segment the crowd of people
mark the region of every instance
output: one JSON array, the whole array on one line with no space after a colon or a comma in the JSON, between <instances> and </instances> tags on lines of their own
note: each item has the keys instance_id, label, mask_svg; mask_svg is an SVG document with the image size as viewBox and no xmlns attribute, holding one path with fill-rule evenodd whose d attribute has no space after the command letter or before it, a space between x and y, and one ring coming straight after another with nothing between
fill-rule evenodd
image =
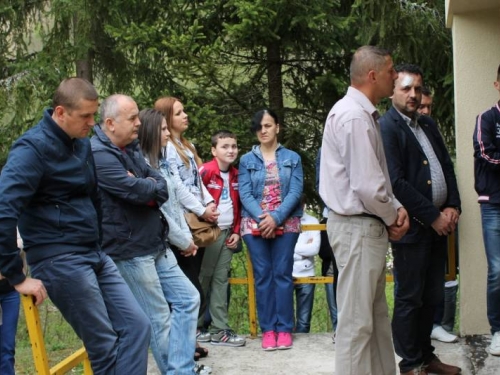
<instances>
[{"instance_id":1,"label":"crowd of people","mask_svg":"<svg viewBox=\"0 0 500 375\"><path fill-rule=\"evenodd\" d=\"M306 212L301 156L278 142L283 129L274 110L260 109L251 120L250 129L258 143L238 160L237 135L223 128L211 136L212 161L202 162L193 143L184 136L190 125L182 101L173 97L160 97L152 107L140 110L132 97L114 93L100 103L98 126L94 119L99 107L97 90L82 78L66 78L56 89L51 107L44 112L42 120L14 143L0 178L0 373L14 375L15 332L19 310L19 293L32 295L37 306L49 297L85 344L94 374L146 374L150 347L161 374L210 374L213 370L197 361L209 354L199 343L243 347L247 340L228 325L229 277L233 254L246 245L254 271L258 316L264 352L293 348L293 334L310 332L315 284L294 283L294 278L314 276L316 254L322 258L322 275L334 275L335 283L325 285L336 352L336 373L344 375L392 375L461 374L461 368L439 361L430 338L452 343L457 282L444 283L448 236L456 231L462 208L452 161L431 112L433 95L424 87L424 73L412 63L394 66L388 50L366 45L354 52L350 67L350 88L328 113L317 163L317 187L324 205L322 222L327 224L327 232L301 231L301 225L320 222ZM500 142L498 138L500 111L499 103L479 116L474 134L476 189L479 195L488 268L488 316L493 336L489 353L500 356L500 264L498 247ZM391 326L385 294L386 260L389 243L394 259L394 309ZM187 216L217 228L210 241L199 241ZM391 97L392 107L381 117L376 106L382 99ZM28 277L19 249L25 249ZM500 66L494 86L500 93ZM401 359L397 371L394 350Z\"/></svg>"}]
</instances>

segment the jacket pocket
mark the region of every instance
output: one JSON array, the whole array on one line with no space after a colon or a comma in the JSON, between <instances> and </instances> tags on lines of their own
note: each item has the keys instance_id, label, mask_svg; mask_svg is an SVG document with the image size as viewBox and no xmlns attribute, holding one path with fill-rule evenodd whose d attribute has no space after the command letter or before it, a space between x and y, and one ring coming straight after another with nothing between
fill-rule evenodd
<instances>
[{"instance_id":1,"label":"jacket pocket","mask_svg":"<svg viewBox=\"0 0 500 375\"><path fill-rule=\"evenodd\" d=\"M252 173L254 173L258 171L262 170L263 167L261 163L251 162L250 161L247 165L247 169Z\"/></svg>"},{"instance_id":2,"label":"jacket pocket","mask_svg":"<svg viewBox=\"0 0 500 375\"><path fill-rule=\"evenodd\" d=\"M252 184L252 194L258 199L260 199L259 195L264 187L264 181L265 175L262 163L251 162L247 164L248 173Z\"/></svg>"},{"instance_id":3,"label":"jacket pocket","mask_svg":"<svg viewBox=\"0 0 500 375\"><path fill-rule=\"evenodd\" d=\"M61 208L58 204L53 205L55 206L49 208L47 211L48 215L46 219L50 223L52 223L53 227L58 229L57 234L59 236L63 236L63 232L61 226Z\"/></svg>"},{"instance_id":4,"label":"jacket pocket","mask_svg":"<svg viewBox=\"0 0 500 375\"><path fill-rule=\"evenodd\" d=\"M292 173L292 172L297 165L297 161L291 159L287 159L282 162L280 167L282 174L284 174L289 179Z\"/></svg>"},{"instance_id":5,"label":"jacket pocket","mask_svg":"<svg viewBox=\"0 0 500 375\"><path fill-rule=\"evenodd\" d=\"M297 160L287 159L283 161L282 166L284 167L291 168L295 168L297 166L298 162Z\"/></svg>"},{"instance_id":6,"label":"jacket pocket","mask_svg":"<svg viewBox=\"0 0 500 375\"><path fill-rule=\"evenodd\" d=\"M281 164L279 167L280 171L282 195L285 196L287 195L290 187L290 182L292 178L292 173L295 168L297 165L297 161L295 160L289 159L285 159Z\"/></svg>"}]
</instances>

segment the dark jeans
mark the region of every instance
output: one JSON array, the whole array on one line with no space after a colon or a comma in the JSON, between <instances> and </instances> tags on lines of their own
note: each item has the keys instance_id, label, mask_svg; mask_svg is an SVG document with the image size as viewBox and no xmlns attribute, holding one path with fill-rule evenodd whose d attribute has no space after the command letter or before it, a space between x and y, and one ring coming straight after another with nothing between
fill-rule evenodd
<instances>
[{"instance_id":1,"label":"dark jeans","mask_svg":"<svg viewBox=\"0 0 500 375\"><path fill-rule=\"evenodd\" d=\"M434 318L434 328L441 326L447 331L451 333L453 331L455 322L456 308L458 285L448 286L444 285L444 298L438 306ZM455 235L455 246L453 250L455 254L455 265L450 265L447 251L446 266L446 272L454 271L458 275L459 252L458 254L458 226ZM449 267L454 266L453 270ZM447 285L447 282L443 283Z\"/></svg>"},{"instance_id":2,"label":"dark jeans","mask_svg":"<svg viewBox=\"0 0 500 375\"><path fill-rule=\"evenodd\" d=\"M296 311L295 313L296 317L295 332L300 333L309 333L310 331L312 312L314 302L314 298L315 284L295 284L294 287L295 293Z\"/></svg>"},{"instance_id":3,"label":"dark jeans","mask_svg":"<svg viewBox=\"0 0 500 375\"><path fill-rule=\"evenodd\" d=\"M206 310L207 303L199 278L200 271L205 249L206 248L199 248L197 252L196 256L192 256L186 257L181 254L176 247L172 247L173 252L177 260L177 262L180 268L195 287L198 291L200 295L200 307L198 315L198 319L201 315L201 312Z\"/></svg>"},{"instance_id":4,"label":"dark jeans","mask_svg":"<svg viewBox=\"0 0 500 375\"><path fill-rule=\"evenodd\" d=\"M442 326L447 332L452 332L455 324L456 306L457 297L458 285L448 287L444 286L444 297L440 304L437 307L434 319L434 327L438 326Z\"/></svg>"},{"instance_id":5,"label":"dark jeans","mask_svg":"<svg viewBox=\"0 0 500 375\"><path fill-rule=\"evenodd\" d=\"M94 375L146 374L151 329L149 319L144 313L112 260L103 251L89 251L82 253L67 253L48 258L31 265L32 276L42 281L50 298L83 342L88 353Z\"/></svg>"},{"instance_id":6,"label":"dark jeans","mask_svg":"<svg viewBox=\"0 0 500 375\"><path fill-rule=\"evenodd\" d=\"M332 322L332 327L333 331L336 331L337 325L337 307L336 298L337 282L339 273L335 258L331 247L329 243L328 235L326 230L321 231L321 241L319 253L319 256L322 260L322 271L321 269L322 276L332 276L329 273L330 268L333 268L333 272L334 282L331 284L325 284L326 295L330 318ZM322 224L326 224L328 218L323 218L320 223Z\"/></svg>"},{"instance_id":7,"label":"dark jeans","mask_svg":"<svg viewBox=\"0 0 500 375\"><path fill-rule=\"evenodd\" d=\"M294 249L300 233L286 233L273 239L267 239L249 234L242 236L249 251L254 272L257 304L258 318L262 332L271 331L292 333L294 325L293 302L293 292L294 288L292 274Z\"/></svg>"},{"instance_id":8,"label":"dark jeans","mask_svg":"<svg viewBox=\"0 0 500 375\"><path fill-rule=\"evenodd\" d=\"M2 316L2 323L0 326L0 375L15 375L15 342L20 306L20 297L18 291L12 291L5 294L0 294L0 313Z\"/></svg>"},{"instance_id":9,"label":"dark jeans","mask_svg":"<svg viewBox=\"0 0 500 375\"><path fill-rule=\"evenodd\" d=\"M433 321L436 308L443 297L443 282L445 274L445 264L447 245L447 237L438 235L430 228L429 234L418 243L414 244L393 244L394 264L394 273L397 289L395 293L394 310L392 325L394 346L396 352L402 359L399 365L401 372L406 372L423 364L428 364L435 356L430 337L433 325Z\"/></svg>"}]
</instances>

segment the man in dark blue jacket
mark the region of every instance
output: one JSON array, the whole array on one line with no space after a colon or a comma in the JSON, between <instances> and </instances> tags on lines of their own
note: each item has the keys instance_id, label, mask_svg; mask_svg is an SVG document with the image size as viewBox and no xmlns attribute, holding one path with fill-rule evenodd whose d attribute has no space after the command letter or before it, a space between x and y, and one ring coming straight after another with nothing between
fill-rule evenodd
<instances>
[{"instance_id":1,"label":"man in dark blue jacket","mask_svg":"<svg viewBox=\"0 0 500 375\"><path fill-rule=\"evenodd\" d=\"M392 243L396 284L394 313L392 323L394 345L396 352L402 359L399 365L401 374L460 374L460 368L442 363L435 355L430 337L436 307L443 297L443 285L447 247L447 235L454 231L460 215L460 199L452 163L436 124L430 117L418 115L417 110L420 103L423 83L423 74L418 66L408 64L395 67L398 74L392 98L392 107L380 120L381 130L391 182L395 196L406 208L411 219L410 228L402 239Z\"/></svg>"},{"instance_id":2,"label":"man in dark blue jacket","mask_svg":"<svg viewBox=\"0 0 500 375\"><path fill-rule=\"evenodd\" d=\"M91 140L92 150L94 155L103 210L103 250L111 256L150 321L152 329L151 348L161 374L181 374L210 373L203 367L196 367L194 360L197 318L199 309L200 297L199 293L177 264L176 258L166 242L168 227L159 208L169 197L166 182L155 169L149 166L139 148L138 136L140 124L138 106L131 97L119 94L115 94L105 99L100 107L101 125L95 127L95 134Z\"/></svg>"},{"instance_id":3,"label":"man in dark blue jacket","mask_svg":"<svg viewBox=\"0 0 500 375\"><path fill-rule=\"evenodd\" d=\"M33 295L39 305L48 295L82 340L87 350L94 374L146 374L150 331L149 323L111 259L99 247L101 212L94 165L88 134L94 125L94 116L98 107L98 95L91 83L79 78L71 78L63 81L55 92L52 109L46 110L41 121L17 140L11 150L7 163L0 176L0 271L20 293ZM33 279L23 274L23 265L16 243L16 225L24 241L24 248Z\"/></svg>"},{"instance_id":4,"label":"man in dark blue jacket","mask_svg":"<svg viewBox=\"0 0 500 375\"><path fill-rule=\"evenodd\" d=\"M492 340L488 350L490 354L500 356L500 237L499 233L500 223L500 100L495 105L477 116L473 138L474 150L475 189L478 195L478 202L480 203L483 235L484 244L488 266L487 283L487 314L492 336ZM500 66L499 64L494 88L500 93Z\"/></svg>"}]
</instances>

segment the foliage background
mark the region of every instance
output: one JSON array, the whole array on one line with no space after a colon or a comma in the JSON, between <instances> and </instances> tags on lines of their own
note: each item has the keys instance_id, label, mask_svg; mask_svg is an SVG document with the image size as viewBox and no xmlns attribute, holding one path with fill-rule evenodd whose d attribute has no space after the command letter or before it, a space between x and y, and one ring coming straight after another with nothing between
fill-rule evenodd
<instances>
[{"instance_id":1,"label":"foliage background","mask_svg":"<svg viewBox=\"0 0 500 375\"><path fill-rule=\"evenodd\" d=\"M11 0L0 2L0 167L4 165L10 148L15 139L38 121L44 108L50 106L52 94L61 80L70 76L85 77L95 84L102 98L117 92L133 95L141 108L149 107L161 95L172 95L182 100L190 118L189 139L195 143L203 159L210 159L210 133L221 128L230 129L238 135L241 156L256 142L248 130L252 113L269 106L279 113L284 131L282 143L301 154L304 166L306 196L318 201L314 186L314 163L321 139L325 118L332 105L343 96L348 86L348 67L353 52L363 44L381 45L392 50L395 63L415 62L423 68L426 82L435 93L433 113L453 154L454 147L453 92L451 36L444 23L444 0L157 0ZM41 308L47 347L54 362L81 345L67 325L49 303ZM234 285L230 324L241 333L248 332L245 287ZM18 333L18 374L34 374L26 329L22 321ZM313 333L329 330L324 288L318 284L312 326ZM235 277L245 275L244 254L239 254L233 263ZM390 104L381 102L382 111ZM392 292L388 291L388 299L392 301Z\"/></svg>"},{"instance_id":2,"label":"foliage background","mask_svg":"<svg viewBox=\"0 0 500 375\"><path fill-rule=\"evenodd\" d=\"M189 139L193 141L204 159L210 158L210 132L227 127L239 136L240 156L256 141L247 129L253 112L270 106L279 113L285 131L281 143L301 154L306 176L305 187L307 196L317 198L314 187L314 163L321 140L324 121L331 106L342 97L348 86L348 67L353 51L363 44L381 45L392 50L394 61L418 63L424 70L426 81L435 93L434 117L440 121L442 133L454 152L451 36L444 23L444 2L440 0L321 0L309 1L287 0L58 0L11 0L0 5L0 166L4 164L11 144L21 133L37 122L44 107L50 106L52 93L62 79L75 75L87 78L95 84L102 98L117 91L135 97L141 108L151 106L160 95L173 95L182 100L190 117Z\"/></svg>"}]
</instances>

